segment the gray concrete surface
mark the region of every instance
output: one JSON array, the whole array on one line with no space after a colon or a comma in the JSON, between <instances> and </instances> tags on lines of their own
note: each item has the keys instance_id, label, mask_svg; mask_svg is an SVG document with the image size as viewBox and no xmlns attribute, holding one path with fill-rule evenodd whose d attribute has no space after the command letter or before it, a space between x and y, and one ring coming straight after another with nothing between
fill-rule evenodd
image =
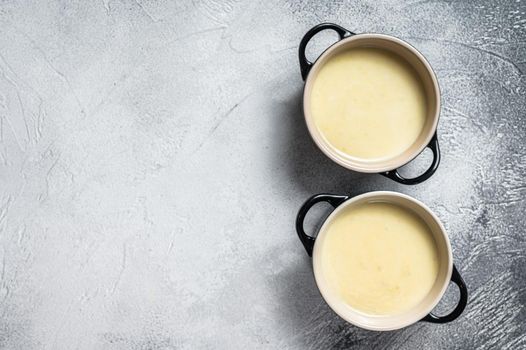
<instances>
[{"instance_id":1,"label":"gray concrete surface","mask_svg":"<svg viewBox=\"0 0 526 350\"><path fill-rule=\"evenodd\" d=\"M435 349L518 349L526 347L526 238L526 134L526 5L524 1L339 1L114 1L6 1L0 5L0 349ZM471 300L462 318L446 326L420 323L396 332L378 333L353 328L331 312L317 292L309 261L292 227L297 209L310 194L325 192L356 194L375 189L401 191L426 202L443 220L451 238L455 261L469 286ZM357 32L379 32L398 36L412 43L429 59L438 76L444 98L439 131L443 162L434 177L417 187L404 187L376 175L355 174L333 164L314 146L303 123L300 104L302 87L297 60L297 44L307 29L321 21L332 21ZM452 286L438 309L444 313L455 302L456 290ZM313 58L334 36L322 34L310 50ZM405 171L414 173L426 164L423 157Z\"/></svg>"}]
</instances>

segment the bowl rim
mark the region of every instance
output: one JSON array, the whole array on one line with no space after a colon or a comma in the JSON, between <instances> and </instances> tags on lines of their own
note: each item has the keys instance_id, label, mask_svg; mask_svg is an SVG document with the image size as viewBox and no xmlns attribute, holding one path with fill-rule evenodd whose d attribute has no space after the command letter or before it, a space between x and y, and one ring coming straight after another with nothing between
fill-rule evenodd
<instances>
[{"instance_id":1,"label":"bowl rim","mask_svg":"<svg viewBox=\"0 0 526 350\"><path fill-rule=\"evenodd\" d=\"M394 36L377 33L362 33L352 35L344 38L336 42L327 48L314 62L305 80L302 106L304 116L310 136L321 151L332 160L341 166L354 171L365 173L377 173L394 170L408 163L415 158L428 146L436 131L439 121L441 105L441 94L440 89L436 75L431 66L424 56L414 47L405 41ZM366 161L352 161L344 157L333 147L328 142L324 140L313 120L311 112L308 106L310 99L310 93L315 77L325 61L338 49L356 41L369 39L381 41L389 41L409 51L422 63L431 79L436 102L436 106L434 110L432 123L425 137L407 156L392 164L389 162L394 158L389 158L383 161L368 165Z\"/></svg>"},{"instance_id":2,"label":"bowl rim","mask_svg":"<svg viewBox=\"0 0 526 350\"><path fill-rule=\"evenodd\" d=\"M434 214L432 210L420 201L408 195L391 191L372 191L350 198L346 200L327 216L318 232L314 245L312 257L313 271L317 287L321 295L330 308L343 319L351 324L364 329L376 331L388 331L400 329L406 327L419 321L429 314L442 298L449 285L452 276L453 264L452 250L449 238L443 225L439 218ZM320 251L318 241L321 240L326 233L326 229L330 222L342 211L350 205L360 202L364 202L381 196L383 202L386 202L385 198L399 198L411 202L428 213L438 226L440 234L444 240L446 246L448 259L447 264L447 271L440 290L435 296L425 307L421 307L419 312L408 313L405 317L402 322L385 325L374 325L374 322L364 323L357 320L349 313L349 308L344 308L341 301L334 300L334 295L328 291L329 289L322 277L323 273L319 261ZM366 318L373 321L376 316L368 316L362 313L362 318Z\"/></svg>"}]
</instances>

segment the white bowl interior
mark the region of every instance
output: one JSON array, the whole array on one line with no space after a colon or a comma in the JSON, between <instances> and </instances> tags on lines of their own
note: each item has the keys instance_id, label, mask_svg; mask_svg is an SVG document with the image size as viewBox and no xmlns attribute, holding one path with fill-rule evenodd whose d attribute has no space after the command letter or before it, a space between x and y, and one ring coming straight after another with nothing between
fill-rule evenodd
<instances>
[{"instance_id":1,"label":"white bowl interior","mask_svg":"<svg viewBox=\"0 0 526 350\"><path fill-rule=\"evenodd\" d=\"M320 149L335 162L349 169L361 172L376 173L395 169L405 164L417 156L426 146L430 141L437 127L440 108L440 94L437 79L430 65L418 51L407 43L399 39L390 36L379 34L358 34L342 40L334 44L323 53L314 64L306 80L303 99L303 109L309 131L313 139ZM373 47L388 50L403 58L414 68L421 80L425 93L427 105L426 121L421 133L411 146L404 152L392 158L371 160L353 157L334 148L323 136L317 127L311 115L311 96L313 84L322 66L334 56L341 52L358 47Z\"/></svg>"},{"instance_id":2,"label":"white bowl interior","mask_svg":"<svg viewBox=\"0 0 526 350\"><path fill-rule=\"evenodd\" d=\"M323 297L330 307L341 317L350 323L365 329L384 331L402 328L418 321L427 315L438 303L446 290L451 278L453 264L450 243L444 228L438 218L424 204L409 196L394 192L380 191L371 192L349 199L332 212L321 227L316 240L313 253L313 269L317 285ZM385 202L398 205L414 212L428 225L435 239L440 264L436 280L431 290L421 302L413 308L401 314L385 316L368 315L354 309L347 304L334 292L325 278L320 262L321 255L328 226L339 214L343 209L371 202Z\"/></svg>"}]
</instances>

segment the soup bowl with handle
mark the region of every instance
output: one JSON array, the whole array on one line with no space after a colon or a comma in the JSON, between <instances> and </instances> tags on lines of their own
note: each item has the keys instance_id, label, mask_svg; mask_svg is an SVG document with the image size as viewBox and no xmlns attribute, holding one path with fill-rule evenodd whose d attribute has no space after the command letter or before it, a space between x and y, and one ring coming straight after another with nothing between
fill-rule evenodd
<instances>
[{"instance_id":1,"label":"soup bowl with handle","mask_svg":"<svg viewBox=\"0 0 526 350\"><path fill-rule=\"evenodd\" d=\"M440 91L437 79L430 65L423 55L407 42L389 35L372 33L356 34L338 25L330 23L323 23L314 27L307 32L301 41L299 47L299 61L302 77L305 82L303 96L303 110L305 119L310 135L320 150L333 161L346 168L360 173L377 173L403 184L411 185L420 183L428 179L436 172L440 162L440 152L437 134L437 129L440 111ZM389 51L406 61L414 70L421 81L426 101L426 108L424 125L416 140L403 152L393 157L374 159L365 159L351 156L339 151L327 141L314 121L311 104L314 83L322 68L334 57L340 53L355 48L375 48ZM308 43L315 35L324 30L333 30L339 35L340 40L329 47L313 62L308 60L305 53ZM433 155L433 160L427 169L421 174L412 178L408 178L401 175L398 169L407 164L419 155L425 148L429 148Z\"/></svg>"},{"instance_id":2,"label":"soup bowl with handle","mask_svg":"<svg viewBox=\"0 0 526 350\"><path fill-rule=\"evenodd\" d=\"M461 315L466 306L468 299L468 293L466 285L459 272L453 263L450 241L443 225L436 215L423 203L407 195L395 192L385 191L375 191L352 197L344 195L320 194L311 197L301 206L296 219L296 229L298 236L308 255L312 257L313 270L316 283L323 298L332 310L349 323L368 330L385 331L399 329L420 321L435 323L446 323L454 320ZM431 288L420 302L408 310L390 315L370 315L355 309L349 305L331 288L321 263L322 259L323 242L327 235L332 234L327 228L343 213L364 204L377 202L388 203L410 211L425 223L432 235L436 245L438 262L438 271L437 276ZM321 202L329 203L334 209L323 222L316 237L306 234L304 227L304 221L307 214L312 207ZM435 315L432 311L442 298L451 281L458 286L460 293L460 298L453 311L444 316Z\"/></svg>"}]
</instances>

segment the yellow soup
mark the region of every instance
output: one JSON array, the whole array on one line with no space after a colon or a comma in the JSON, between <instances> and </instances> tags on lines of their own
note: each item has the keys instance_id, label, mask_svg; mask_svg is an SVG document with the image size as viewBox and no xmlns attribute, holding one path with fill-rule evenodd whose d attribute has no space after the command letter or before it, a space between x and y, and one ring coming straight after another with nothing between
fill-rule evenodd
<instances>
[{"instance_id":1,"label":"yellow soup","mask_svg":"<svg viewBox=\"0 0 526 350\"><path fill-rule=\"evenodd\" d=\"M374 202L347 208L338 215L330 224L321 243L321 268L328 286L340 299L355 310L371 315L394 315L402 313L419 304L430 291L437 277L439 265L436 244L429 228L418 216L408 209L390 203Z\"/></svg>"},{"instance_id":2,"label":"yellow soup","mask_svg":"<svg viewBox=\"0 0 526 350\"><path fill-rule=\"evenodd\" d=\"M397 55L386 50L374 48L356 48L343 51L330 58L321 68L313 83L311 98L311 110L314 123L328 143L337 150L352 157L370 160L390 159L403 153L415 142L422 130L426 119L426 100L423 86L415 70L403 59Z\"/></svg>"}]
</instances>

